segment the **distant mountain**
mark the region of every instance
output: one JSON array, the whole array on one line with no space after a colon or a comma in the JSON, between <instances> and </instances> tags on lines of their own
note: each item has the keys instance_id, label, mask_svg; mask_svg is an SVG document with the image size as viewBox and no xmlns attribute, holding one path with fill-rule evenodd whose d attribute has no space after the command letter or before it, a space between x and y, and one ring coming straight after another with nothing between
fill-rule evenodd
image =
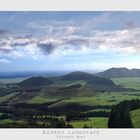
<instances>
[{"instance_id":1,"label":"distant mountain","mask_svg":"<svg viewBox=\"0 0 140 140\"><path fill-rule=\"evenodd\" d=\"M107 70L106 71L95 74L97 76L103 77L106 78L115 78L130 77L140 77L140 69L134 69L120 68L111 68Z\"/></svg>"},{"instance_id":2,"label":"distant mountain","mask_svg":"<svg viewBox=\"0 0 140 140\"><path fill-rule=\"evenodd\" d=\"M41 86L45 85L49 85L53 83L54 82L44 77L39 76L37 77L32 77L23 81L17 84L20 86L25 87Z\"/></svg>"}]
</instances>

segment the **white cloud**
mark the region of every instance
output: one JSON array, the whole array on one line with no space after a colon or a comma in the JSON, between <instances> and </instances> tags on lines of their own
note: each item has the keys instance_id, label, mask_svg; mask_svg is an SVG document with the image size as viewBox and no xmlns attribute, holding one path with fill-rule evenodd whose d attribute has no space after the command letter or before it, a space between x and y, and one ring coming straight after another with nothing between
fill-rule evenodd
<instances>
[{"instance_id":1,"label":"white cloud","mask_svg":"<svg viewBox=\"0 0 140 140\"><path fill-rule=\"evenodd\" d=\"M121 53L127 54L131 54L140 53L140 28L127 29L123 30L103 31L94 31L93 35L87 36L72 35L70 34L76 30L72 27L68 27L66 33L61 36L52 36L48 37L46 36L38 38L39 37L33 36L35 37L21 36L17 36L13 35L0 39L0 53L9 56L14 57L16 58L25 56L29 53L31 57L36 58L37 58L37 54L43 52L43 54L47 55L52 54L57 51L61 54L66 54L70 51L67 50L79 51L80 50L81 52L86 50L87 49L98 50L96 49L103 50L110 50Z\"/></svg>"},{"instance_id":2,"label":"white cloud","mask_svg":"<svg viewBox=\"0 0 140 140\"><path fill-rule=\"evenodd\" d=\"M27 27L35 30L39 33L43 33L44 36L44 33L47 37L47 35L58 36L70 35L74 33L75 33L76 29L77 31L77 26L73 25L70 25L70 23L64 22L60 23L62 22L52 22L54 23L49 24L51 23L38 24L40 23L28 23Z\"/></svg>"},{"instance_id":3,"label":"white cloud","mask_svg":"<svg viewBox=\"0 0 140 140\"><path fill-rule=\"evenodd\" d=\"M0 64L5 64L10 63L12 62L6 59L0 59Z\"/></svg>"}]
</instances>

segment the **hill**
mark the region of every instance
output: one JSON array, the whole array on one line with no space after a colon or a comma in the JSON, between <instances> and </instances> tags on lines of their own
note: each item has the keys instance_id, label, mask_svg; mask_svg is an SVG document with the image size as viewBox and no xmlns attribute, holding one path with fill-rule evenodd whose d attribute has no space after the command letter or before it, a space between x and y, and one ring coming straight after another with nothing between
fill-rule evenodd
<instances>
[{"instance_id":1,"label":"hill","mask_svg":"<svg viewBox=\"0 0 140 140\"><path fill-rule=\"evenodd\" d=\"M128 89L125 89L119 86L115 85L113 81L109 79L97 76L84 72L77 71L79 72L73 72L69 74L63 76L62 79L63 80L74 81L83 80L87 82L86 87L85 85L86 90L88 90L96 92L112 91L125 91Z\"/></svg>"},{"instance_id":2,"label":"hill","mask_svg":"<svg viewBox=\"0 0 140 140\"><path fill-rule=\"evenodd\" d=\"M81 72L79 71L77 72L73 72L69 74L63 76L62 79L65 80L73 80L71 81L80 80L84 80L91 84L98 85L106 85L110 86L108 85L113 86L115 85L112 80L111 80L104 78L93 75L85 72Z\"/></svg>"},{"instance_id":3,"label":"hill","mask_svg":"<svg viewBox=\"0 0 140 140\"><path fill-rule=\"evenodd\" d=\"M97 73L96 75L101 77L108 78L115 78L130 77L140 77L140 69L134 69L120 68L111 68L103 72Z\"/></svg>"},{"instance_id":4,"label":"hill","mask_svg":"<svg viewBox=\"0 0 140 140\"><path fill-rule=\"evenodd\" d=\"M78 72L73 72L69 74L62 76L62 80L73 81L83 80L87 82L86 87L85 85L86 90L89 89L87 90L98 92L113 91L134 91L134 89L130 89L129 87L129 89L125 88L122 87L117 85L110 79L95 75L84 72L76 71Z\"/></svg>"},{"instance_id":5,"label":"hill","mask_svg":"<svg viewBox=\"0 0 140 140\"><path fill-rule=\"evenodd\" d=\"M49 100L47 99L55 99L53 100L62 99L66 99L68 100L75 97L86 97L93 96L99 93L114 92L136 91L135 89L125 88L122 87L115 84L112 80L100 77L84 72L73 72L63 76L53 77L47 77L49 78L43 77L32 77L21 82L17 84L19 86L15 89L6 89L3 91L1 91L2 101L6 102L10 104L22 102L45 102ZM4 100L3 96L6 96Z\"/></svg>"},{"instance_id":6,"label":"hill","mask_svg":"<svg viewBox=\"0 0 140 140\"><path fill-rule=\"evenodd\" d=\"M40 77L32 77L23 81L18 84L19 86L24 87L31 87L38 86L49 85L53 83L53 81L47 79L47 78L39 76Z\"/></svg>"}]
</instances>

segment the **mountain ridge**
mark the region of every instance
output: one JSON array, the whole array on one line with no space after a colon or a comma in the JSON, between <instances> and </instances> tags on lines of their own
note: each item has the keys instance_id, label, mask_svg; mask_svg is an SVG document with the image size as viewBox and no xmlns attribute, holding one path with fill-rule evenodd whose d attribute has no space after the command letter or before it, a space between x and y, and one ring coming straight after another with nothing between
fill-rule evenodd
<instances>
[{"instance_id":1,"label":"mountain ridge","mask_svg":"<svg viewBox=\"0 0 140 140\"><path fill-rule=\"evenodd\" d=\"M117 78L132 77L140 77L140 69L132 68L134 69L130 69L123 67L119 67L121 68L111 68L106 70L102 72L96 73L95 75L100 77L109 78Z\"/></svg>"}]
</instances>

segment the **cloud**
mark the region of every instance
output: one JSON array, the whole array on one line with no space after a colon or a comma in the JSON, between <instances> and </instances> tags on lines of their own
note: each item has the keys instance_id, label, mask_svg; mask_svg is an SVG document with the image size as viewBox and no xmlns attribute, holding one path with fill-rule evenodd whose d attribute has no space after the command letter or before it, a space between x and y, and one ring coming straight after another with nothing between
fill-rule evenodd
<instances>
[{"instance_id":1,"label":"cloud","mask_svg":"<svg viewBox=\"0 0 140 140\"><path fill-rule=\"evenodd\" d=\"M122 30L112 31L100 32L96 34L96 36L91 39L93 41L99 45L99 47L107 49L112 49L112 50L124 53L140 53L140 44L139 46L140 42L139 38L140 36L140 28L134 28L132 29Z\"/></svg>"},{"instance_id":2,"label":"cloud","mask_svg":"<svg viewBox=\"0 0 140 140\"><path fill-rule=\"evenodd\" d=\"M30 44L34 42L32 39L33 38L22 37L19 37L15 38L12 42L12 46L25 46Z\"/></svg>"},{"instance_id":3,"label":"cloud","mask_svg":"<svg viewBox=\"0 0 140 140\"><path fill-rule=\"evenodd\" d=\"M2 37L6 38L4 37L9 37L12 33L7 30L0 30L0 35L1 39Z\"/></svg>"},{"instance_id":4,"label":"cloud","mask_svg":"<svg viewBox=\"0 0 140 140\"><path fill-rule=\"evenodd\" d=\"M0 59L0 64L5 64L10 63L12 62L6 59Z\"/></svg>"},{"instance_id":5,"label":"cloud","mask_svg":"<svg viewBox=\"0 0 140 140\"><path fill-rule=\"evenodd\" d=\"M40 21L32 22L27 23L27 28L31 29L37 32L38 33L47 34L55 36L64 35L71 35L77 32L87 32L91 31L97 27L98 26L104 24L109 23L113 20L112 19L111 17L113 12L103 12L105 13L101 13L97 16L96 17L93 13L93 17L91 13L90 14L90 15L86 17L86 20L83 14L82 18L80 15L78 19L72 18L71 18L68 20L56 20L58 19L51 21L53 20L45 20L45 19Z\"/></svg>"},{"instance_id":6,"label":"cloud","mask_svg":"<svg viewBox=\"0 0 140 140\"><path fill-rule=\"evenodd\" d=\"M111 31L96 31L94 35L89 37L71 37L67 37L66 44L68 44L72 46L80 46L87 48L96 49L111 49L112 51L116 51L122 53L140 53L140 39L139 41L140 35L140 28L134 28L132 29L121 30ZM79 47L80 50L81 47Z\"/></svg>"},{"instance_id":7,"label":"cloud","mask_svg":"<svg viewBox=\"0 0 140 140\"><path fill-rule=\"evenodd\" d=\"M37 45L37 47L41 50L39 51L44 52L42 53L48 55L53 53L54 51L63 47L64 41L62 39L50 38L45 38L41 40L40 39Z\"/></svg>"},{"instance_id":8,"label":"cloud","mask_svg":"<svg viewBox=\"0 0 140 140\"><path fill-rule=\"evenodd\" d=\"M121 53L131 54L140 53L140 28L129 28L131 29L118 30L106 31L102 31L98 30L94 31L92 35L88 36L80 35L73 35L66 33L65 35L59 36L49 36L51 37L45 36L41 37L20 35L16 35L10 34L7 39L7 35L5 38L0 38L0 54L2 54L6 56L17 58L22 57L28 55L35 58L37 57L37 54L41 54L42 52L45 56L46 55L52 54L57 51L60 53L63 51L63 53L69 50L74 50L75 52L79 50L83 51L83 49L91 49L96 50L94 49L110 50ZM70 28L68 32L73 32L72 30L74 29ZM5 31L1 31L1 34L5 34Z\"/></svg>"},{"instance_id":9,"label":"cloud","mask_svg":"<svg viewBox=\"0 0 140 140\"><path fill-rule=\"evenodd\" d=\"M8 38L7 36L5 36L2 38L0 38L0 54L6 56L16 58L22 57L29 53L29 54L33 54L34 51L34 53L36 52L36 48L35 48L37 43L36 40L36 38L28 36L23 36L19 35L9 34Z\"/></svg>"},{"instance_id":10,"label":"cloud","mask_svg":"<svg viewBox=\"0 0 140 140\"><path fill-rule=\"evenodd\" d=\"M68 37L64 37L65 43L66 43L73 46L85 45L86 47L88 45L90 41L90 37L76 36L66 36Z\"/></svg>"},{"instance_id":11,"label":"cloud","mask_svg":"<svg viewBox=\"0 0 140 140\"><path fill-rule=\"evenodd\" d=\"M54 50L58 47L51 43L39 43L38 45L43 53L48 55L49 54L53 53L54 51Z\"/></svg>"},{"instance_id":12,"label":"cloud","mask_svg":"<svg viewBox=\"0 0 140 140\"><path fill-rule=\"evenodd\" d=\"M38 33L42 33L44 36L44 34L56 36L63 35L68 35L72 34L76 31L77 27L74 25L69 24L71 23L63 22L55 22L54 20L54 22L50 24L51 23L38 24L40 23L28 23L27 28L32 29L33 29Z\"/></svg>"}]
</instances>

